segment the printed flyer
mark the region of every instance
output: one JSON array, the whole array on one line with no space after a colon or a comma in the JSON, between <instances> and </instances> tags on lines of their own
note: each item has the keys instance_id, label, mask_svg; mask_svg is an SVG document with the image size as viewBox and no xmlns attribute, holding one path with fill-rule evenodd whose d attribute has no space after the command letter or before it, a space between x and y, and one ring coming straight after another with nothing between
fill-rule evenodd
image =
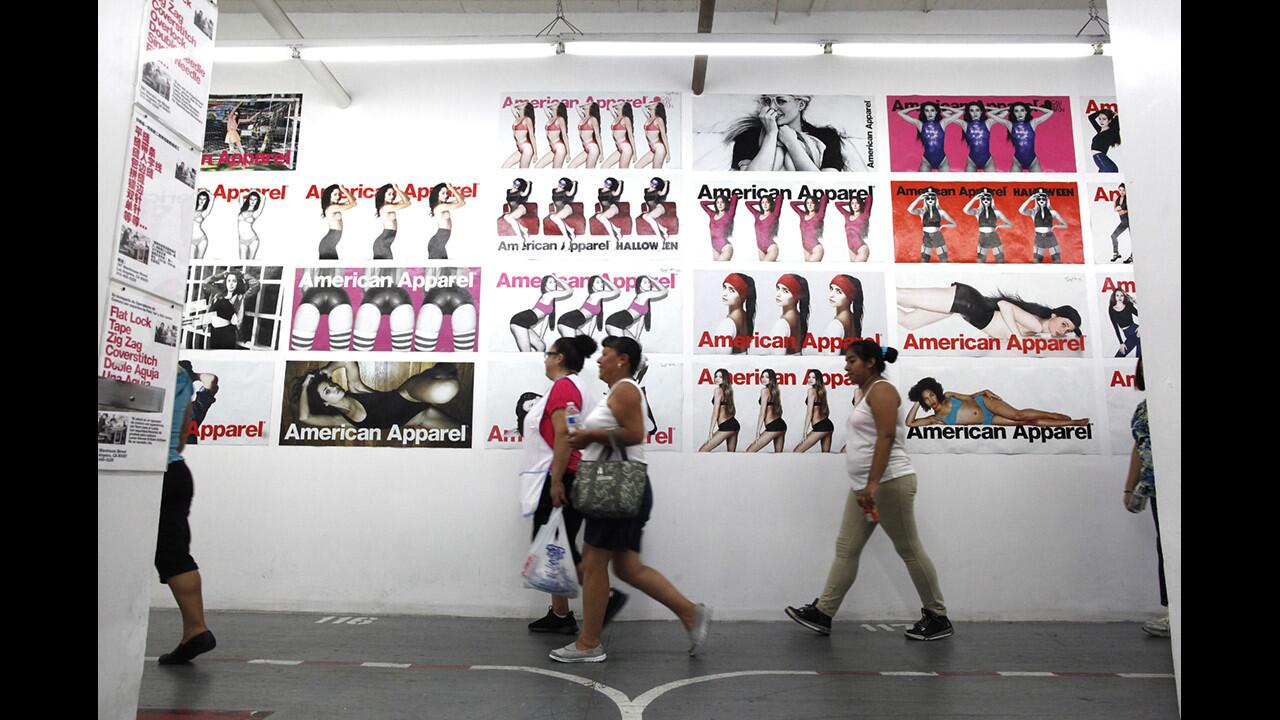
<instances>
[{"instance_id":1,"label":"printed flyer","mask_svg":"<svg viewBox=\"0 0 1280 720\"><path fill-rule=\"evenodd\" d=\"M668 172L633 179L621 174L575 172L558 178L537 179L526 173L512 179L500 207L496 209L496 254L561 259L571 256L608 257L626 256L679 255L682 207L678 205L679 185Z\"/></svg>"},{"instance_id":2,"label":"printed flyer","mask_svg":"<svg viewBox=\"0 0 1280 720\"><path fill-rule=\"evenodd\" d=\"M345 447L472 448L472 427L474 364L466 363L352 361L290 361L286 364L279 443L284 446Z\"/></svg>"},{"instance_id":3,"label":"printed flyer","mask_svg":"<svg viewBox=\"0 0 1280 720\"><path fill-rule=\"evenodd\" d=\"M206 172L237 170L295 170L297 165L302 103L302 94L209 95L205 120L200 169Z\"/></svg>"},{"instance_id":4,"label":"printed flyer","mask_svg":"<svg viewBox=\"0 0 1280 720\"><path fill-rule=\"evenodd\" d=\"M964 263L1079 264L1085 262L1079 193L1076 183L1052 182L1022 183L1000 182L891 182L894 231L895 261L901 263L960 262Z\"/></svg>"},{"instance_id":5,"label":"printed flyer","mask_svg":"<svg viewBox=\"0 0 1280 720\"><path fill-rule=\"evenodd\" d=\"M695 171L790 172L870 172L879 168L875 145L876 121L873 98L860 96L764 93L755 95L704 95L694 99L693 142Z\"/></svg>"},{"instance_id":6,"label":"printed flyer","mask_svg":"<svg viewBox=\"0 0 1280 720\"><path fill-rule=\"evenodd\" d=\"M1090 211L1090 222L1094 251L1094 262L1100 264L1132 265L1133 259L1132 243L1126 183L1088 185L1088 196Z\"/></svg>"},{"instance_id":7,"label":"printed flyer","mask_svg":"<svg viewBox=\"0 0 1280 720\"><path fill-rule=\"evenodd\" d=\"M1099 414L1092 402L1096 392L1087 366L1070 362L1003 363L997 368L980 361L952 362L906 359L895 369L906 410L906 446L909 453L934 454L1098 454L1102 452Z\"/></svg>"},{"instance_id":8,"label":"printed flyer","mask_svg":"<svg viewBox=\"0 0 1280 720\"><path fill-rule=\"evenodd\" d=\"M510 318L505 322L494 323L487 350L497 352L543 352L559 337L586 334L599 341L609 335L628 336L638 341L646 354L683 352L681 337L683 317L683 275L675 269L657 267L646 270L631 267L625 272L582 272L569 271L534 273L507 268L494 271L492 310L496 318Z\"/></svg>"},{"instance_id":9,"label":"printed flyer","mask_svg":"<svg viewBox=\"0 0 1280 720\"><path fill-rule=\"evenodd\" d=\"M216 359L197 353L183 353L178 365L192 377L194 389L191 405L191 418L186 430L188 447L195 446L270 445L274 363L257 361L241 362Z\"/></svg>"},{"instance_id":10,"label":"printed flyer","mask_svg":"<svg viewBox=\"0 0 1280 720\"><path fill-rule=\"evenodd\" d=\"M503 93L498 104L499 136L492 147L501 148L501 168L522 168L649 169L655 171L679 169L682 153L681 105L679 93L655 92L618 93L552 92Z\"/></svg>"},{"instance_id":11,"label":"printed flyer","mask_svg":"<svg viewBox=\"0 0 1280 720\"><path fill-rule=\"evenodd\" d=\"M1082 171L1104 173L1120 173L1125 163L1120 127L1120 107L1116 97L1085 97L1081 104L1082 150L1087 148L1089 161Z\"/></svg>"},{"instance_id":12,"label":"printed flyer","mask_svg":"<svg viewBox=\"0 0 1280 720\"><path fill-rule=\"evenodd\" d=\"M1099 274L1097 278L1098 295L1098 306L1105 314L1101 319L1109 325L1111 332L1106 333L1101 343L1101 351L1104 357L1122 358L1127 356L1138 360L1142 357L1139 316L1136 285L1132 273L1115 272Z\"/></svg>"},{"instance_id":13,"label":"printed flyer","mask_svg":"<svg viewBox=\"0 0 1280 720\"><path fill-rule=\"evenodd\" d=\"M887 98L891 172L996 172L1069 173L1077 171L1072 137L1071 106L1069 98L1062 96L957 96L891 96Z\"/></svg>"},{"instance_id":14,"label":"printed flyer","mask_svg":"<svg viewBox=\"0 0 1280 720\"><path fill-rule=\"evenodd\" d=\"M708 182L697 185L696 201L702 212L693 224L692 234L698 257L720 262L866 262L873 259L873 244L876 260L888 261L890 249L871 239L871 218L875 187L864 183L815 183L779 181L763 185L725 182Z\"/></svg>"},{"instance_id":15,"label":"printed flyer","mask_svg":"<svg viewBox=\"0 0 1280 720\"><path fill-rule=\"evenodd\" d=\"M998 275L975 273L900 273L896 275L896 303L901 353L905 355L935 355L1034 358L1086 357L1089 329L1084 327L1081 309L1088 309L1083 275L1067 273L1002 273Z\"/></svg>"},{"instance_id":16,"label":"printed flyer","mask_svg":"<svg viewBox=\"0 0 1280 720\"><path fill-rule=\"evenodd\" d=\"M694 321L694 350L695 354L758 355L837 355L851 343L866 337L882 343L887 335L886 310L884 306L885 282L883 273L859 271L851 273L758 271L726 273L699 270L696 274Z\"/></svg>"},{"instance_id":17,"label":"printed flyer","mask_svg":"<svg viewBox=\"0 0 1280 720\"><path fill-rule=\"evenodd\" d=\"M479 267L434 267L430 268L300 268L296 270L290 350L332 351L459 352L474 350L479 317L482 272Z\"/></svg>"},{"instance_id":18,"label":"printed flyer","mask_svg":"<svg viewBox=\"0 0 1280 720\"><path fill-rule=\"evenodd\" d=\"M117 242L112 274L118 280L129 283L158 296L175 299L182 297L181 262L179 240L192 222L191 198L197 173L195 149L166 130L148 115L134 111L125 192L116 229Z\"/></svg>"},{"instance_id":19,"label":"printed flyer","mask_svg":"<svg viewBox=\"0 0 1280 720\"><path fill-rule=\"evenodd\" d=\"M167 463L174 383L170 368L174 368L177 352L178 305L154 299L129 287L114 282L109 289L109 304L99 357L99 377L142 386L162 388L164 393L161 409L155 412L139 412L98 405L98 469L103 470L125 470L162 471Z\"/></svg>"},{"instance_id":20,"label":"printed flyer","mask_svg":"<svg viewBox=\"0 0 1280 720\"><path fill-rule=\"evenodd\" d=\"M190 141L197 142L204 136L206 102L209 94L218 8L215 0L150 0L143 23L144 46L140 57L141 67L136 95L140 104L158 116L162 122Z\"/></svg>"}]
</instances>

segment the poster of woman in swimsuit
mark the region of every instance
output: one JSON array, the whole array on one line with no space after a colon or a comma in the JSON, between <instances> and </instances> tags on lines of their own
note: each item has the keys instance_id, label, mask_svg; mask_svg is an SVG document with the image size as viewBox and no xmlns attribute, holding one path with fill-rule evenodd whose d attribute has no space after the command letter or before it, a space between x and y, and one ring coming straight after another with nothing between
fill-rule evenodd
<instances>
[{"instance_id":1,"label":"poster of woman in swimsuit","mask_svg":"<svg viewBox=\"0 0 1280 720\"><path fill-rule=\"evenodd\" d=\"M335 361L289 361L286 366L283 386L280 445L289 446L436 448L469 448L473 446L472 429L474 365L470 363L396 362L339 360Z\"/></svg>"},{"instance_id":2,"label":"poster of woman in swimsuit","mask_svg":"<svg viewBox=\"0 0 1280 720\"><path fill-rule=\"evenodd\" d=\"M1101 454L1104 423L1098 414L1096 377L1087 366L1071 362L1030 362L1013 360L992 362L905 359L896 373L906 418L905 441L909 452L927 454ZM1046 374L1051 374L1055 381L1045 382Z\"/></svg>"},{"instance_id":3,"label":"poster of woman in swimsuit","mask_svg":"<svg viewBox=\"0 0 1280 720\"><path fill-rule=\"evenodd\" d=\"M492 201L496 254L503 256L559 259L571 255L603 259L623 255L638 257L679 257L682 232L682 205L679 201L682 189L678 177L667 171L621 172L616 169L608 170L516 174Z\"/></svg>"},{"instance_id":4,"label":"poster of woman in swimsuit","mask_svg":"<svg viewBox=\"0 0 1280 720\"><path fill-rule=\"evenodd\" d=\"M627 336L637 340L646 354L682 353L684 276L675 269L656 266L646 268L627 263L615 272L606 266L584 267L506 267L486 272L494 278L488 312L493 312L495 320L490 323L487 350L494 352L542 353L561 336L589 335L599 342L607 336Z\"/></svg>"},{"instance_id":5,"label":"poster of woman in swimsuit","mask_svg":"<svg viewBox=\"0 0 1280 720\"><path fill-rule=\"evenodd\" d=\"M697 271L694 295L694 354L804 356L837 357L843 347L861 338L870 338L882 342L888 336L884 302L885 282L883 273L862 271L853 266L846 272L784 272L777 270Z\"/></svg>"},{"instance_id":6,"label":"poster of woman in swimsuit","mask_svg":"<svg viewBox=\"0 0 1280 720\"><path fill-rule=\"evenodd\" d=\"M536 431L530 413L535 411L551 387L552 381L547 378L543 358L522 357L491 361L487 367L487 372L483 447L493 449L521 449L523 433ZM651 357L646 350L644 361L635 377L644 394L645 404L646 451L680 451L683 433L683 391L685 379L684 366L681 362ZM596 399L602 398L609 388L597 378L597 355L586 359L579 375Z\"/></svg>"},{"instance_id":7,"label":"poster of woman in swimsuit","mask_svg":"<svg viewBox=\"0 0 1280 720\"><path fill-rule=\"evenodd\" d=\"M1085 325L1090 321L1084 275L1076 273L899 273L895 277L896 322L898 327L897 347L904 356L916 355L1027 358L1086 357L1090 335L1103 330Z\"/></svg>"},{"instance_id":8,"label":"poster of woman in swimsuit","mask_svg":"<svg viewBox=\"0 0 1280 720\"><path fill-rule=\"evenodd\" d=\"M1068 173L1076 171L1076 155L1072 138L1071 102L1066 96L994 96L926 95L892 96L886 98L891 172L999 172Z\"/></svg>"},{"instance_id":9,"label":"poster of woman in swimsuit","mask_svg":"<svg viewBox=\"0 0 1280 720\"><path fill-rule=\"evenodd\" d=\"M769 92L760 94L722 95L704 95L693 100L693 169L704 171L782 172L869 172L879 168L875 147L876 119L873 98L863 96L798 94L785 92Z\"/></svg>"},{"instance_id":10,"label":"poster of woman in swimsuit","mask_svg":"<svg viewBox=\"0 0 1280 720\"><path fill-rule=\"evenodd\" d=\"M694 212L687 238L694 246L696 259L732 263L783 262L889 262L887 210L875 211L876 187L867 183L824 183L802 182L789 178L778 182L758 183L726 181L704 182L695 186L694 203L686 203Z\"/></svg>"},{"instance_id":11,"label":"poster of woman in swimsuit","mask_svg":"<svg viewBox=\"0 0 1280 720\"><path fill-rule=\"evenodd\" d=\"M413 352L474 352L480 316L481 271L479 267L379 268L297 268L295 274L289 348L296 351Z\"/></svg>"},{"instance_id":12,"label":"poster of woman in swimsuit","mask_svg":"<svg viewBox=\"0 0 1280 720\"><path fill-rule=\"evenodd\" d=\"M205 120L200 170L205 171L274 170L292 171L297 168L302 108L302 93L273 93L269 94L213 95L209 97Z\"/></svg>"},{"instance_id":13,"label":"poster of woman in swimsuit","mask_svg":"<svg viewBox=\"0 0 1280 720\"><path fill-rule=\"evenodd\" d=\"M682 139L680 94L667 92L607 92L522 91L502 93L497 105L496 165L502 168L516 170L545 169L554 170L577 169L627 170L636 169L657 172L681 168Z\"/></svg>"},{"instance_id":14,"label":"poster of woman in swimsuit","mask_svg":"<svg viewBox=\"0 0 1280 720\"><path fill-rule=\"evenodd\" d=\"M890 183L895 261L901 263L1058 264L1081 264L1085 262L1079 191L1076 182L986 182L975 178L966 182L896 181Z\"/></svg>"}]
</instances>

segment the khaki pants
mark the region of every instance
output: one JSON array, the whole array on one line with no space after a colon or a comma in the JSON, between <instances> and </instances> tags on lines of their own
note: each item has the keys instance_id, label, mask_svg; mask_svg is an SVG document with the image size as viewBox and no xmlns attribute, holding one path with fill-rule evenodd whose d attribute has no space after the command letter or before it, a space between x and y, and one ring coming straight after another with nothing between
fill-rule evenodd
<instances>
[{"instance_id":1,"label":"khaki pants","mask_svg":"<svg viewBox=\"0 0 1280 720\"><path fill-rule=\"evenodd\" d=\"M878 523L867 521L862 509L857 503L856 493L851 490L847 498L841 527L836 540L836 551L824 591L816 606L823 613L834 617L857 575L860 553L877 526L882 525L893 543L895 549L906 565L923 607L938 615L945 616L946 610L934 567L919 540L914 515L914 500L917 489L917 477L913 474L896 478L879 485L875 497L880 519Z\"/></svg>"}]
</instances>

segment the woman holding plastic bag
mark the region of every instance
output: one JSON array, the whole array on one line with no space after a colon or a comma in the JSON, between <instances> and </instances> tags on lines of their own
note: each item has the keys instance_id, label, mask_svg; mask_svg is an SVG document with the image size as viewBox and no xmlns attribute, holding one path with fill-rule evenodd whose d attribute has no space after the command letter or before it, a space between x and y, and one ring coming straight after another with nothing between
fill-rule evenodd
<instances>
[{"instance_id":1,"label":"woman holding plastic bag","mask_svg":"<svg viewBox=\"0 0 1280 720\"><path fill-rule=\"evenodd\" d=\"M566 500L580 461L580 453L570 448L568 423L570 416L589 413L596 406L596 396L578 374L586 360L597 348L596 342L587 335L558 339L544 355L544 365L547 378L553 381L552 388L531 407L525 420L524 449L521 477L522 514L533 516L533 537L545 541L540 532L546 525L563 523L565 532L557 544L570 550L574 567L582 560L575 540L584 518ZM568 604L569 595L553 595L551 605L546 616L529 624L529 631L572 635L578 633L578 624ZM527 561L522 573L529 583L529 573L538 571ZM553 508L562 508L562 519L553 518ZM537 544L545 550L546 542Z\"/></svg>"},{"instance_id":2,"label":"woman holding plastic bag","mask_svg":"<svg viewBox=\"0 0 1280 720\"><path fill-rule=\"evenodd\" d=\"M640 344L630 337L611 336L603 340L603 349L598 361L600 379L610 385L608 395L586 417L582 428L569 437L570 446L583 450L583 479L574 495L575 501L584 508L591 507L583 502L592 462L598 471L615 454L612 449L617 446L624 461L633 464L627 474L632 478L637 465L643 467L643 491L630 497L637 499L635 513L624 516L602 517L586 514L583 560L581 564L584 614L582 630L576 641L551 652L551 660L568 663L604 662L606 655L600 637L610 599L608 585L610 562L616 576L658 601L675 613L687 630L690 641L689 654L693 655L706 638L712 610L702 604L694 604L657 570L643 564L640 555L642 530L653 504L652 488L648 480L644 449L646 440L643 393L633 378L642 356ZM604 471L595 475L595 482L603 483ZM592 488L606 491L610 488Z\"/></svg>"}]
</instances>

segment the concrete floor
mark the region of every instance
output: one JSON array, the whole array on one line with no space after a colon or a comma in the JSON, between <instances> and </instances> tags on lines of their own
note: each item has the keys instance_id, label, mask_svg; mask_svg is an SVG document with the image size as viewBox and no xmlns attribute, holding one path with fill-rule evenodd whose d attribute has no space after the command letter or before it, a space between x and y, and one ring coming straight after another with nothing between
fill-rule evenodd
<instances>
[{"instance_id":1,"label":"concrete floor","mask_svg":"<svg viewBox=\"0 0 1280 720\"><path fill-rule=\"evenodd\" d=\"M831 637L820 637L784 618L779 622L714 622L707 644L696 658L687 657L687 638L677 621L614 622L605 632L607 663L569 666L548 660L547 653L570 638L527 633L524 621L408 616L357 618L310 614L218 612L208 614L219 647L186 667L160 667L154 657L173 648L181 630L177 610L152 610L138 718L264 718L294 720L422 718L490 720L528 718L672 719L947 718L1178 718L1169 642L1147 637L1135 623L958 623L956 637L931 643L908 641L900 628L876 623L838 622Z\"/></svg>"}]
</instances>

